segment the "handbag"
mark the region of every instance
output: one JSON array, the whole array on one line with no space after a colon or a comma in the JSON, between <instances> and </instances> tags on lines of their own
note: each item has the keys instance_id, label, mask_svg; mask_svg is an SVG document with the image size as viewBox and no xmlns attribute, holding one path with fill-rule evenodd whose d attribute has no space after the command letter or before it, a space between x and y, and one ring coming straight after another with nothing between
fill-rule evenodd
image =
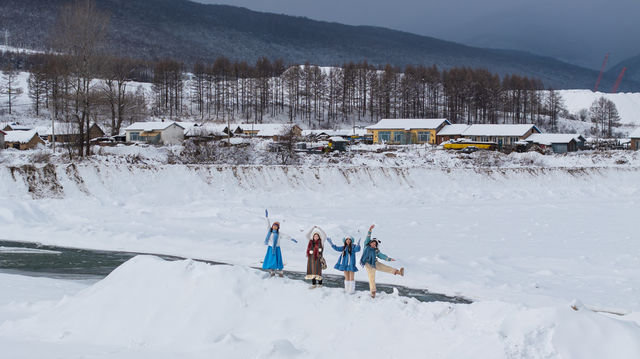
<instances>
[{"instance_id":1,"label":"handbag","mask_svg":"<svg viewBox=\"0 0 640 359\"><path fill-rule=\"evenodd\" d=\"M328 269L327 268L327 264L325 259L322 255L322 257L320 257L320 259L322 270Z\"/></svg>"}]
</instances>

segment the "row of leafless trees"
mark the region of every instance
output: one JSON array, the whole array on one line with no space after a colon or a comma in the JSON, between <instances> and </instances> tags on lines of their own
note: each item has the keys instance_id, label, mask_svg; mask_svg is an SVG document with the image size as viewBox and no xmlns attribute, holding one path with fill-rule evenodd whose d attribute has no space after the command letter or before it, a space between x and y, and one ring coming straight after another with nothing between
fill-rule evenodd
<instances>
[{"instance_id":1,"label":"row of leafless trees","mask_svg":"<svg viewBox=\"0 0 640 359\"><path fill-rule=\"evenodd\" d=\"M265 116L275 117L284 114L290 121L305 120L310 126L329 127L341 122L364 121L374 122L382 118L410 118L445 117L456 123L514 123L537 122L545 115L550 115L555 121L562 109L562 102L558 94L544 95L542 81L514 75L501 77L484 69L454 68L440 71L437 67L409 66L402 69L389 65L379 68L364 62L324 68L313 65L285 66L281 60L273 61L261 57L254 66L243 62L233 62L223 56L210 65L196 63L191 70L183 64L172 60L160 61L154 66L154 112L159 115L194 115L204 119L238 119L263 123ZM190 70L188 77L183 74Z\"/></svg>"},{"instance_id":2,"label":"row of leafless trees","mask_svg":"<svg viewBox=\"0 0 640 359\"><path fill-rule=\"evenodd\" d=\"M175 60L163 60L151 63L104 56L103 46L109 19L90 0L78 0L63 7L51 33L50 44L56 55L31 55L29 62L29 93L37 113L46 107L53 120L75 124L81 139L77 146L79 155L87 155L90 151L88 130L92 122L107 122L111 134L119 133L122 125L146 113L146 100L143 90L133 91L129 81L144 74L153 76L151 109L154 115L176 117L196 116L204 120L240 120L262 122L268 117L287 117L290 121L302 120L314 127L332 127L339 123L374 122L382 118L411 118L444 117L455 123L519 123L540 121L543 115L549 115L554 123L562 110L562 99L552 90L548 96L543 96L541 81L515 75L502 77L483 69L455 68L445 70L423 66L408 66L403 69L389 65L379 67L363 62L325 68L312 65L286 65L280 60L259 59L254 65L221 57L211 64L198 63L189 67Z\"/></svg>"},{"instance_id":3,"label":"row of leafless trees","mask_svg":"<svg viewBox=\"0 0 640 359\"><path fill-rule=\"evenodd\" d=\"M136 90L129 88L133 75L140 73L141 62L128 59L108 57L102 51L108 23L108 15L100 11L92 1L78 1L62 6L54 27L51 31L50 44L55 53L17 56L16 66L8 66L11 70L5 71L5 78L12 79L17 74L16 67L30 71L28 82L29 97L38 116L42 110L47 110L53 123L64 124L57 129L53 126L54 133L60 133L62 127L67 131L72 130L78 140L73 146L79 155L90 154L89 129L93 123L101 123L112 134L118 134L123 123L147 115L147 104L142 88ZM9 97L9 109L13 99ZM15 87L9 92L16 93ZM2 83L12 83L8 80Z\"/></svg>"}]
</instances>

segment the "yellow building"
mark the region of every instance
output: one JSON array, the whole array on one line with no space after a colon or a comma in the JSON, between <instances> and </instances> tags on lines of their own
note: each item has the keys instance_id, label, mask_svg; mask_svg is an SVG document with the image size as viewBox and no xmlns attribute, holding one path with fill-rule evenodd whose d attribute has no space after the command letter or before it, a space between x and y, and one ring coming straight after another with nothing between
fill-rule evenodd
<instances>
[{"instance_id":1,"label":"yellow building","mask_svg":"<svg viewBox=\"0 0 640 359\"><path fill-rule=\"evenodd\" d=\"M449 121L445 119L383 119L376 124L366 127L368 133L373 134L373 143L402 144L422 144L427 143L432 144L436 144L436 133L446 125L450 125Z\"/></svg>"}]
</instances>

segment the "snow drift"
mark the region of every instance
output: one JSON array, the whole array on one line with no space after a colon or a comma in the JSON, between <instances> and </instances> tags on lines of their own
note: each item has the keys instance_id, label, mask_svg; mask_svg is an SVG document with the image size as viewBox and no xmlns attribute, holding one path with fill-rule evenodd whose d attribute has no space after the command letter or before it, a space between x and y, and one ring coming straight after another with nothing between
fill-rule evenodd
<instances>
[{"instance_id":1,"label":"snow drift","mask_svg":"<svg viewBox=\"0 0 640 359\"><path fill-rule=\"evenodd\" d=\"M79 345L137 348L142 351L167 351L185 357L251 357L301 357L305 358L358 357L503 358L562 358L567 359L640 358L640 327L634 323L624 322L587 311L574 311L567 307L532 308L494 301L462 305L443 303L423 303L408 298L384 294L372 301L364 291L350 297L338 289L323 288L311 291L303 283L287 279L267 278L263 272L240 267L216 266L190 261L167 262L155 257L139 256L124 264L105 279L74 296L62 300L58 305L26 319L4 323L0 328L1 340L24 339L55 345L54 353ZM10 354L38 353L43 350L36 345L23 347ZM116 349L112 357L121 357Z\"/></svg>"},{"instance_id":2,"label":"snow drift","mask_svg":"<svg viewBox=\"0 0 640 359\"><path fill-rule=\"evenodd\" d=\"M640 244L635 238L637 205L640 201L639 169L632 168L564 169L440 169L416 167L326 167L135 165L86 163L14 170L0 168L0 238L95 249L136 251L206 259L258 267L265 251L263 241L266 228L263 209L268 208L273 220L281 220L283 231L299 240L310 225L319 224L334 240L348 234L363 239L370 224L376 223L376 236L383 240L382 251L398 260L397 265L406 267L408 275L403 278L380 276L380 280L478 300L497 300L534 306L565 305L576 298L591 306L617 308L629 312L640 311L640 279L637 275ZM304 243L283 242L284 269L305 271ZM339 254L328 251L329 273L340 274L332 268ZM358 272L357 280L364 280L366 276Z\"/></svg>"}]
</instances>

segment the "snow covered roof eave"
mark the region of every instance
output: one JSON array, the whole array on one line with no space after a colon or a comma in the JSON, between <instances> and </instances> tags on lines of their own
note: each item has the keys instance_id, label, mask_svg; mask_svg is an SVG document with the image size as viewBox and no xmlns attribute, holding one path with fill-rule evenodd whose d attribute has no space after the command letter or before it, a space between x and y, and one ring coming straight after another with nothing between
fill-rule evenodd
<instances>
[{"instance_id":1,"label":"snow covered roof eave","mask_svg":"<svg viewBox=\"0 0 640 359\"><path fill-rule=\"evenodd\" d=\"M433 130L437 129L444 124L448 125L452 124L446 119L382 119L376 124L365 127L368 130L404 130L406 131L422 129Z\"/></svg>"},{"instance_id":2,"label":"snow covered roof eave","mask_svg":"<svg viewBox=\"0 0 640 359\"><path fill-rule=\"evenodd\" d=\"M185 127L180 125L176 122L137 122L125 128L124 131L162 131L173 125L175 125L180 128L184 131ZM162 124L167 124L164 126L160 125ZM156 127L154 126L159 125Z\"/></svg>"}]
</instances>

